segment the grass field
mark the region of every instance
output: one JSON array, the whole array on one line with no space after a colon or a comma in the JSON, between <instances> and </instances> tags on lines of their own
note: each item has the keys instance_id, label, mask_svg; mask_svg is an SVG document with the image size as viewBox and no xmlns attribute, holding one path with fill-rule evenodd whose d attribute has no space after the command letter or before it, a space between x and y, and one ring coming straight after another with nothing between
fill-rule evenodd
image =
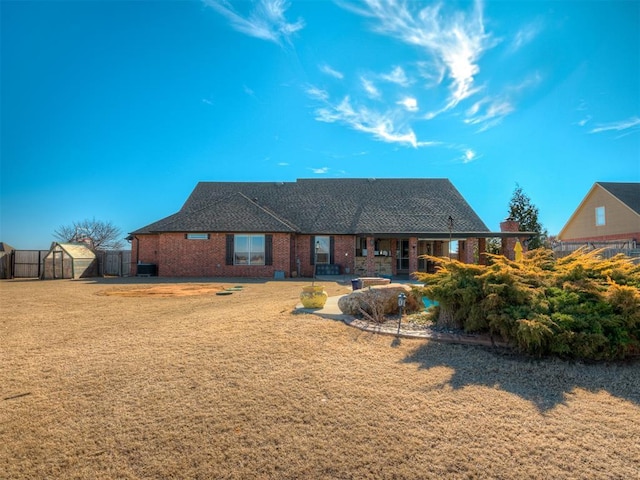
<instances>
[{"instance_id":1,"label":"grass field","mask_svg":"<svg viewBox=\"0 0 640 480\"><path fill-rule=\"evenodd\" d=\"M312 315L293 313L303 281L219 282L201 279L175 283L153 279L95 279L83 281L4 281L0 282L0 478L131 479L137 478L250 479L418 479L441 478L558 479L632 479L640 475L640 364L587 365L556 360L531 361L484 348L405 339L396 345L391 337L367 333ZM350 291L342 284L324 283L330 296ZM217 289L242 284L245 288L226 296L214 295Z\"/></svg>"}]
</instances>

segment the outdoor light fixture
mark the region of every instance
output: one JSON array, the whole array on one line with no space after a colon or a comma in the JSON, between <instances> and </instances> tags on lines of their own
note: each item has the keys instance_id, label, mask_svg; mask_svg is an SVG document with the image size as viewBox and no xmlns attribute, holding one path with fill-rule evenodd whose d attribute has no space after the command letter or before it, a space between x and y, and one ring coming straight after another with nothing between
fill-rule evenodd
<instances>
[{"instance_id":1,"label":"outdoor light fixture","mask_svg":"<svg viewBox=\"0 0 640 480\"><path fill-rule=\"evenodd\" d=\"M343 281L346 281L346 275L350 273L350 268L346 265L348 265L348 252L346 252L345 255L345 263L343 273Z\"/></svg>"},{"instance_id":2,"label":"outdoor light fixture","mask_svg":"<svg viewBox=\"0 0 640 480\"><path fill-rule=\"evenodd\" d=\"M400 333L401 322L402 318L403 310L406 304L406 294L401 292L398 296L399 318L397 335L401 334Z\"/></svg>"}]
</instances>

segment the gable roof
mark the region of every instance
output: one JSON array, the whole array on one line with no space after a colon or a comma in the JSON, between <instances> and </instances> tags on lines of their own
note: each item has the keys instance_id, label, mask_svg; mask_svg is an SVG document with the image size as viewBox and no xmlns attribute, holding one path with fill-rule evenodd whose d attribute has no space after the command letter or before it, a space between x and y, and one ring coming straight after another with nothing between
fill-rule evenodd
<instances>
[{"instance_id":1,"label":"gable roof","mask_svg":"<svg viewBox=\"0 0 640 480\"><path fill-rule=\"evenodd\" d=\"M145 227L146 232L213 232L217 231L276 232L293 232L297 230L288 223L239 191L235 191L225 195L215 196L208 199L200 199L195 202L190 202L194 197L193 193L189 198L181 210L177 213ZM138 231L134 233L144 233Z\"/></svg>"},{"instance_id":2,"label":"gable roof","mask_svg":"<svg viewBox=\"0 0 640 480\"><path fill-rule=\"evenodd\" d=\"M4 242L0 242L0 252L10 252L16 249L9 245Z\"/></svg>"},{"instance_id":3,"label":"gable roof","mask_svg":"<svg viewBox=\"0 0 640 480\"><path fill-rule=\"evenodd\" d=\"M58 247L62 250L66 252L71 258L80 259L92 259L96 257L95 253L90 249L87 245L79 243L63 243L55 242L51 244L50 252L55 251Z\"/></svg>"},{"instance_id":4,"label":"gable roof","mask_svg":"<svg viewBox=\"0 0 640 480\"><path fill-rule=\"evenodd\" d=\"M586 203L596 190L603 189L624 205L632 210L635 214L640 216L640 183L606 182L595 182L569 218L558 234L558 238L562 240L570 226L578 216Z\"/></svg>"},{"instance_id":5,"label":"gable roof","mask_svg":"<svg viewBox=\"0 0 640 480\"><path fill-rule=\"evenodd\" d=\"M640 183L636 182L637 183L628 182L630 183L606 182L595 182L615 197L634 211L635 213L640 215Z\"/></svg>"},{"instance_id":6,"label":"gable roof","mask_svg":"<svg viewBox=\"0 0 640 480\"><path fill-rule=\"evenodd\" d=\"M299 179L295 182L199 182L179 212L137 230L133 234L168 232L293 232L311 234L397 234L406 233L423 234L448 232L448 216L454 218L454 232L488 232L489 230L448 179Z\"/></svg>"}]
</instances>

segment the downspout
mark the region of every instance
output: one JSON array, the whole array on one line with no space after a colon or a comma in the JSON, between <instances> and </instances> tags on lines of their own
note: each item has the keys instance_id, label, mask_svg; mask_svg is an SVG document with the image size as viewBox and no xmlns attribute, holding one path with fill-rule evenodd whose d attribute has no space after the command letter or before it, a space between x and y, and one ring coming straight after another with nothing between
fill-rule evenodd
<instances>
[{"instance_id":1,"label":"downspout","mask_svg":"<svg viewBox=\"0 0 640 480\"><path fill-rule=\"evenodd\" d=\"M298 257L298 243L299 239L298 232L296 232L292 235L293 241L293 250L292 267L295 267L296 277L298 280L301 276L301 271L300 260Z\"/></svg>"},{"instance_id":2,"label":"downspout","mask_svg":"<svg viewBox=\"0 0 640 480\"><path fill-rule=\"evenodd\" d=\"M136 259L135 263L138 264L139 262L139 239L134 234L133 238L136 242Z\"/></svg>"}]
</instances>

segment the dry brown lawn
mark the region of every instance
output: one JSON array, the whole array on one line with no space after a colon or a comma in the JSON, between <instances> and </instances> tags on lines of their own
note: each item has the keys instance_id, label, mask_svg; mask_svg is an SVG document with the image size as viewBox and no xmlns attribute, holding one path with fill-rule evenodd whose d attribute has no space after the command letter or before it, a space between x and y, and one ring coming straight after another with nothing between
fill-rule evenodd
<instances>
[{"instance_id":1,"label":"dry brown lawn","mask_svg":"<svg viewBox=\"0 0 640 480\"><path fill-rule=\"evenodd\" d=\"M391 337L362 332L338 322L307 314L293 314L303 281L221 282L204 279L180 282L157 279L97 279L84 281L1 281L0 288L0 478L167 479L171 478L228 479L374 479L485 478L508 479L632 479L640 475L640 364L590 365L553 360L531 361L484 348L404 339L396 346ZM244 289L227 296L214 295L218 289L243 284ZM350 290L341 284L324 283L331 296Z\"/></svg>"}]
</instances>

